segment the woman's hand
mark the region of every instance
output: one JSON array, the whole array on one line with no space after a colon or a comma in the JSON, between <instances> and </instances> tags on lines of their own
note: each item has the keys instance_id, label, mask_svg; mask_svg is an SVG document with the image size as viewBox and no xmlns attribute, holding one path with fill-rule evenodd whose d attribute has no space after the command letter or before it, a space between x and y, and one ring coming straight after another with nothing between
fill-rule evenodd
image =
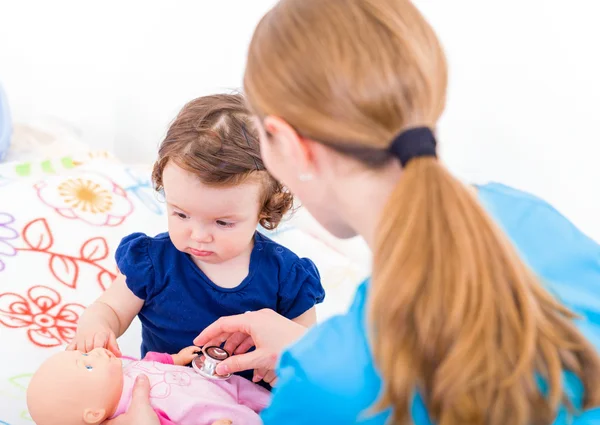
<instances>
[{"instance_id":1,"label":"woman's hand","mask_svg":"<svg viewBox=\"0 0 600 425\"><path fill-rule=\"evenodd\" d=\"M194 345L201 346L208 344L219 345L226 341L225 348L228 352L240 352L239 345L244 345L243 349L250 344L254 345L257 349L252 352L234 355L225 360L218 365L216 372L221 375L253 369L273 370L278 357L286 347L296 341L306 332L306 328L288 319L269 309L264 309L256 312L249 312L239 315L222 317L206 328L194 341ZM231 347L239 348L232 351Z\"/></svg>"},{"instance_id":2,"label":"woman's hand","mask_svg":"<svg viewBox=\"0 0 600 425\"><path fill-rule=\"evenodd\" d=\"M126 413L122 414L115 418L104 422L103 425L160 425L160 422L156 414L150 404L149 398L150 392L150 384L148 378L144 375L139 375L136 379L132 394L131 403Z\"/></svg>"}]
</instances>

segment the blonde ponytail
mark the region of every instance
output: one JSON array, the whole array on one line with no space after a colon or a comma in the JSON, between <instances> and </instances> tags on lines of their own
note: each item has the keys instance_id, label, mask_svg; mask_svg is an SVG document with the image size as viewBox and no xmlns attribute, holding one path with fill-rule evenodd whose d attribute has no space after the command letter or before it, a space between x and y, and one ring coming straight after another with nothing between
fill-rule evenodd
<instances>
[{"instance_id":1,"label":"blonde ponytail","mask_svg":"<svg viewBox=\"0 0 600 425\"><path fill-rule=\"evenodd\" d=\"M384 392L375 408L393 407L393 424L409 424L409 407L416 390L421 393L432 418L440 425L515 425L550 424L560 403L564 401L561 372L566 369L576 373L585 385L587 406L599 404L598 379L600 372L598 359L593 349L572 323L573 315L545 291L480 205L472 192L456 179L434 158L416 158L408 164L382 215L376 245L369 310L374 356L384 379ZM540 392L541 381L549 386L546 398Z\"/></svg>"}]
</instances>

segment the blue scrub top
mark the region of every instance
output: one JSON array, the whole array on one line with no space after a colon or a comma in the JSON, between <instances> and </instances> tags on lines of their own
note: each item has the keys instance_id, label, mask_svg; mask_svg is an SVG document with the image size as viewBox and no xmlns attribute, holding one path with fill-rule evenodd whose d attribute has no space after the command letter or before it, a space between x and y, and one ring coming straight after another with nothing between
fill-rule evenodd
<instances>
[{"instance_id":1,"label":"blue scrub top","mask_svg":"<svg viewBox=\"0 0 600 425\"><path fill-rule=\"evenodd\" d=\"M374 366L366 335L365 324L368 281L358 288L353 304L345 315L334 317L314 327L299 341L282 354L278 367L279 378L270 407L263 411L262 418L266 425L347 424L383 425L389 416L389 410L370 417L364 412L377 400L381 387L381 379ZM549 290L562 300L564 304L582 317L576 324L598 350L600 346L600 246L585 235L546 202L533 196L499 184L494 183L478 186L478 196L483 205L513 242L525 261L542 279ZM574 418L562 408L554 423L558 425L566 424L585 425L600 424L600 409L592 409ZM575 406L580 405L583 394L582 385L574 375L565 373L565 388ZM420 397L416 395L411 408L414 425L431 425L427 411Z\"/></svg>"}]
</instances>

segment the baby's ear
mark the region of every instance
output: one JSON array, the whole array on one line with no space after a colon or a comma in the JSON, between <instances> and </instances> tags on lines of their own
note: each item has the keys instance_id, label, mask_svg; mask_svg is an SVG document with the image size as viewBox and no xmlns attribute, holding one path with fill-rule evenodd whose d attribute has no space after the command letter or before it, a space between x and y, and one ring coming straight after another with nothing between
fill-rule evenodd
<instances>
[{"instance_id":1,"label":"baby's ear","mask_svg":"<svg viewBox=\"0 0 600 425\"><path fill-rule=\"evenodd\" d=\"M83 415L83 419L86 424L94 425L99 424L105 419L106 411L105 409L85 409Z\"/></svg>"}]
</instances>

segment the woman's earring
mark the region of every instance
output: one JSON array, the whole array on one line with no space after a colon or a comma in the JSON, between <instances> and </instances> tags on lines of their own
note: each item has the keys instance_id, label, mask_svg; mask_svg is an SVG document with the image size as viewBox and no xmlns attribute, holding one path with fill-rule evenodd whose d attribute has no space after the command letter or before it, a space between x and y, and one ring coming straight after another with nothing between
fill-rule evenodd
<instances>
[{"instance_id":1,"label":"woman's earring","mask_svg":"<svg viewBox=\"0 0 600 425\"><path fill-rule=\"evenodd\" d=\"M313 175L311 173L307 173L305 174L300 174L298 177L299 180L304 182L309 181L313 179Z\"/></svg>"}]
</instances>

